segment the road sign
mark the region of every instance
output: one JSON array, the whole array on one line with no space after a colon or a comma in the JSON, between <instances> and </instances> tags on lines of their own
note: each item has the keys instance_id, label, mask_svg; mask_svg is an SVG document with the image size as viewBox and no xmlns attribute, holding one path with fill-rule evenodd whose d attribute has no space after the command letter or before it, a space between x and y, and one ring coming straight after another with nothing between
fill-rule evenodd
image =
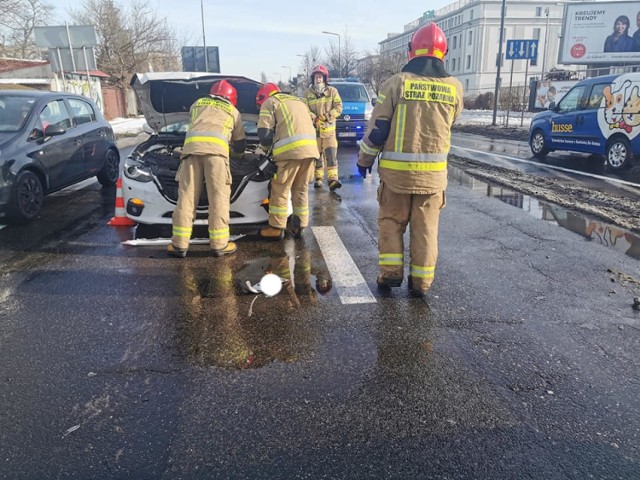
<instances>
[{"instance_id":1,"label":"road sign","mask_svg":"<svg viewBox=\"0 0 640 480\"><path fill-rule=\"evenodd\" d=\"M506 59L509 60L523 59L532 60L536 60L538 51L538 40L507 40L506 53Z\"/></svg>"}]
</instances>

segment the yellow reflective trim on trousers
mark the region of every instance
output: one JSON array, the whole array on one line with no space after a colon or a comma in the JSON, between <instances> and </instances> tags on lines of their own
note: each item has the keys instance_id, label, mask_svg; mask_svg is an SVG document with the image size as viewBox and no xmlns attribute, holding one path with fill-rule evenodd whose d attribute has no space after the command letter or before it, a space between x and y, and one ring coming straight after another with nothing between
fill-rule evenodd
<instances>
[{"instance_id":1,"label":"yellow reflective trim on trousers","mask_svg":"<svg viewBox=\"0 0 640 480\"><path fill-rule=\"evenodd\" d=\"M390 170L405 171L444 171L447 167L447 161L439 162L411 162L388 160L380 160L379 164L379 168L385 168Z\"/></svg>"},{"instance_id":2,"label":"yellow reflective trim on trousers","mask_svg":"<svg viewBox=\"0 0 640 480\"><path fill-rule=\"evenodd\" d=\"M307 215L309 214L309 210L308 207L298 207L294 206L293 209L293 214L296 215L300 216L303 215Z\"/></svg>"},{"instance_id":3,"label":"yellow reflective trim on trousers","mask_svg":"<svg viewBox=\"0 0 640 480\"><path fill-rule=\"evenodd\" d=\"M395 266L400 265L401 267L404 263L404 259L403 254L397 254L379 254L379 265L391 265Z\"/></svg>"},{"instance_id":4,"label":"yellow reflective trim on trousers","mask_svg":"<svg viewBox=\"0 0 640 480\"><path fill-rule=\"evenodd\" d=\"M307 146L317 146L317 140L313 139L314 140L308 139L301 140L289 143L273 150L273 155L278 155L296 148Z\"/></svg>"},{"instance_id":5,"label":"yellow reflective trim on trousers","mask_svg":"<svg viewBox=\"0 0 640 480\"><path fill-rule=\"evenodd\" d=\"M411 276L422 278L434 278L435 266L428 267L424 267L411 264L410 267L410 272Z\"/></svg>"},{"instance_id":6,"label":"yellow reflective trim on trousers","mask_svg":"<svg viewBox=\"0 0 640 480\"><path fill-rule=\"evenodd\" d=\"M211 239L219 239L224 238L229 236L230 231L228 227L227 228L219 229L209 229L208 231L210 240Z\"/></svg>"},{"instance_id":7,"label":"yellow reflective trim on trousers","mask_svg":"<svg viewBox=\"0 0 640 480\"><path fill-rule=\"evenodd\" d=\"M380 148L378 148L372 147L368 145L363 141L360 144L360 150L367 155L374 156L378 154L380 150Z\"/></svg>"},{"instance_id":8,"label":"yellow reflective trim on trousers","mask_svg":"<svg viewBox=\"0 0 640 480\"><path fill-rule=\"evenodd\" d=\"M173 226L172 229L172 233L174 236L183 237L190 237L192 232L192 227L187 227Z\"/></svg>"},{"instance_id":9,"label":"yellow reflective trim on trousers","mask_svg":"<svg viewBox=\"0 0 640 480\"><path fill-rule=\"evenodd\" d=\"M285 216L285 218L288 214L288 209L286 206L282 206L270 205L269 208L269 213L270 215L279 216Z\"/></svg>"},{"instance_id":10,"label":"yellow reflective trim on trousers","mask_svg":"<svg viewBox=\"0 0 640 480\"><path fill-rule=\"evenodd\" d=\"M328 127L320 127L320 129L319 129L321 133L325 133L332 132L336 130L336 127L334 123L333 125L332 125Z\"/></svg>"},{"instance_id":11,"label":"yellow reflective trim on trousers","mask_svg":"<svg viewBox=\"0 0 640 480\"><path fill-rule=\"evenodd\" d=\"M403 147L405 131L406 121L406 105L400 104L397 109L396 123L395 142L395 152L402 152L402 147Z\"/></svg>"}]
</instances>

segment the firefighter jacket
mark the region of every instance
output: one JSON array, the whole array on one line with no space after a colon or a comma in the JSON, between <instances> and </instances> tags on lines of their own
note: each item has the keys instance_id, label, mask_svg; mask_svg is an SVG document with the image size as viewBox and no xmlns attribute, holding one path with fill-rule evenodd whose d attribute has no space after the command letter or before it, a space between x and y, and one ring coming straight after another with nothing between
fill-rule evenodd
<instances>
[{"instance_id":1,"label":"firefighter jacket","mask_svg":"<svg viewBox=\"0 0 640 480\"><path fill-rule=\"evenodd\" d=\"M313 87L308 87L304 92L302 98L309 108L313 122L316 127L318 136L322 138L328 138L335 137L336 133L336 121L342 112L343 107L341 98L336 88L327 85L322 92L318 93ZM321 119L324 115L324 120Z\"/></svg>"},{"instance_id":2,"label":"firefighter jacket","mask_svg":"<svg viewBox=\"0 0 640 480\"><path fill-rule=\"evenodd\" d=\"M261 106L258 124L258 134L261 145L266 148L272 147L274 160L293 160L298 159L319 158L315 129L307 108L300 98L279 92L270 96Z\"/></svg>"},{"instance_id":3,"label":"firefighter jacket","mask_svg":"<svg viewBox=\"0 0 640 480\"><path fill-rule=\"evenodd\" d=\"M239 111L228 101L221 97L213 96L198 99L190 108L190 122L182 151L182 156L193 155L220 155L229 158L229 146L230 142L235 152L243 153L245 149L245 132Z\"/></svg>"},{"instance_id":4,"label":"firefighter jacket","mask_svg":"<svg viewBox=\"0 0 640 480\"><path fill-rule=\"evenodd\" d=\"M376 157L380 153L378 169L381 181L396 193L415 194L429 194L444 190L447 185L447 158L450 147L451 126L463 109L463 89L460 82L445 72L442 64L433 69L433 62L442 62L433 58L417 57L409 62L402 71L386 81L378 95L365 137L361 143L358 164L364 167L372 166Z\"/></svg>"}]
</instances>

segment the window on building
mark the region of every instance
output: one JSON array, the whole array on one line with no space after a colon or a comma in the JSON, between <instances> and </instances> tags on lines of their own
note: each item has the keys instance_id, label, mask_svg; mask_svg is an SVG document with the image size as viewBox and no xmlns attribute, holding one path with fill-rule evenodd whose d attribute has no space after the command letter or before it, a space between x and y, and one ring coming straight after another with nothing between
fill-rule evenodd
<instances>
[{"instance_id":1,"label":"window on building","mask_svg":"<svg viewBox=\"0 0 640 480\"><path fill-rule=\"evenodd\" d=\"M541 28L534 28L533 31L533 39L540 39Z\"/></svg>"},{"instance_id":2,"label":"window on building","mask_svg":"<svg viewBox=\"0 0 640 480\"><path fill-rule=\"evenodd\" d=\"M457 36L453 36L452 49L456 49L457 47Z\"/></svg>"},{"instance_id":3,"label":"window on building","mask_svg":"<svg viewBox=\"0 0 640 480\"><path fill-rule=\"evenodd\" d=\"M467 34L468 36L468 45L471 45L472 43L473 33L470 29L470 32L469 30Z\"/></svg>"},{"instance_id":4,"label":"window on building","mask_svg":"<svg viewBox=\"0 0 640 480\"><path fill-rule=\"evenodd\" d=\"M456 58L452 59L452 71L455 71L456 69L456 59L454 59Z\"/></svg>"},{"instance_id":5,"label":"window on building","mask_svg":"<svg viewBox=\"0 0 640 480\"><path fill-rule=\"evenodd\" d=\"M536 12L535 16L537 17L541 17L542 13L542 7L538 6L537 8L536 6Z\"/></svg>"},{"instance_id":6,"label":"window on building","mask_svg":"<svg viewBox=\"0 0 640 480\"><path fill-rule=\"evenodd\" d=\"M469 79L466 79L465 82L465 90L468 90L469 88Z\"/></svg>"},{"instance_id":7,"label":"window on building","mask_svg":"<svg viewBox=\"0 0 640 480\"><path fill-rule=\"evenodd\" d=\"M473 20L474 16L474 12L472 8L470 11L470 20Z\"/></svg>"},{"instance_id":8,"label":"window on building","mask_svg":"<svg viewBox=\"0 0 640 480\"><path fill-rule=\"evenodd\" d=\"M471 55L467 55L466 64L466 68L469 69L471 68Z\"/></svg>"}]
</instances>

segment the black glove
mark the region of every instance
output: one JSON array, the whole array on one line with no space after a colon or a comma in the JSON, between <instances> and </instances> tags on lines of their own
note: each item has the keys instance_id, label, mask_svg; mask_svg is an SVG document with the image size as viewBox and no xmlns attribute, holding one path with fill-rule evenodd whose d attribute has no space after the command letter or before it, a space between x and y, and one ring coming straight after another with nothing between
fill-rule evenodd
<instances>
[{"instance_id":1,"label":"black glove","mask_svg":"<svg viewBox=\"0 0 640 480\"><path fill-rule=\"evenodd\" d=\"M367 175L367 171L370 174L372 170L372 168L371 166L367 167L364 167L358 164L357 167L358 171L360 175L364 179L366 179Z\"/></svg>"}]
</instances>

